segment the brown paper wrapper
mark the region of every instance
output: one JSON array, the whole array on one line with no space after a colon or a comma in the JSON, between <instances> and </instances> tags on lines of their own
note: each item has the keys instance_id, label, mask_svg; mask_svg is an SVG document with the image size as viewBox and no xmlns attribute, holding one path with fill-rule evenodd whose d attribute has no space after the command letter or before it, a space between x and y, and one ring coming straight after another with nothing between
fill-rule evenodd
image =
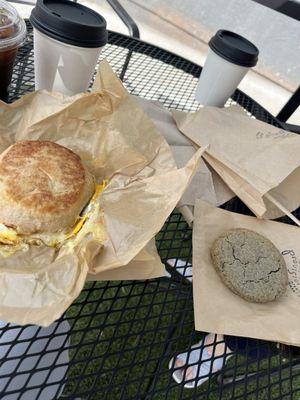
<instances>
[{"instance_id":1,"label":"brown paper wrapper","mask_svg":"<svg viewBox=\"0 0 300 400\"><path fill-rule=\"evenodd\" d=\"M179 129L190 139L199 146L209 143L209 149L203 157L222 178L233 192L242 199L257 216L272 219L284 215L281 211L264 197L267 193L272 196L291 212L300 206L300 191L297 183L300 178L300 136L249 117L239 105L221 109L212 107L200 108L197 112L189 114L174 110L173 115Z\"/></svg>"},{"instance_id":2,"label":"brown paper wrapper","mask_svg":"<svg viewBox=\"0 0 300 400\"><path fill-rule=\"evenodd\" d=\"M192 180L177 206L178 211L180 211L188 224L191 225L194 217L194 206L196 198L200 198L214 205L219 206L234 197L234 194L222 180L214 170L201 159L196 172ZM183 167L193 155L196 151L198 146L180 132L172 116L171 112L167 109L159 101L153 101L138 97L135 97L138 103L154 123L158 131L162 134L169 144L177 166L179 168Z\"/></svg>"},{"instance_id":3,"label":"brown paper wrapper","mask_svg":"<svg viewBox=\"0 0 300 400\"><path fill-rule=\"evenodd\" d=\"M293 345L300 345L300 338L299 322L300 316L300 231L298 227L276 222L264 220L229 212L213 207L198 199L196 204L193 237L193 284L195 323L196 330L224 334L248 337L281 342ZM248 302L231 292L222 282L211 261L210 250L215 240L226 231L234 228L243 228L255 231L271 240L283 255L288 269L289 285L286 294L276 301L260 304Z\"/></svg>"},{"instance_id":4,"label":"brown paper wrapper","mask_svg":"<svg viewBox=\"0 0 300 400\"><path fill-rule=\"evenodd\" d=\"M151 279L161 277L166 275L166 270L164 265L161 261L160 257L157 251L154 237L137 256L136 256L126 265L114 269L104 270L103 272L99 272L95 274L88 274L87 279L93 281L97 280L101 281L116 280L140 280ZM99 265L99 256L95 258L94 263L95 265Z\"/></svg>"},{"instance_id":5,"label":"brown paper wrapper","mask_svg":"<svg viewBox=\"0 0 300 400\"><path fill-rule=\"evenodd\" d=\"M95 81L94 92L68 97L55 93L39 92L28 94L11 105L0 103L0 152L19 140L50 140L69 148L78 154L100 184L106 178L109 183L97 200L97 210L91 218L91 233L81 233L73 240L69 240L58 250L44 246L32 247L25 251L18 251L9 257L0 257L0 319L19 324L35 324L47 326L61 315L79 294L89 273L89 279L145 279L164 275L164 270L152 240L174 208L192 178L201 154L197 152L183 168L177 169L170 149L164 138L157 132L153 124L112 71L107 62L103 62Z\"/></svg>"}]
</instances>

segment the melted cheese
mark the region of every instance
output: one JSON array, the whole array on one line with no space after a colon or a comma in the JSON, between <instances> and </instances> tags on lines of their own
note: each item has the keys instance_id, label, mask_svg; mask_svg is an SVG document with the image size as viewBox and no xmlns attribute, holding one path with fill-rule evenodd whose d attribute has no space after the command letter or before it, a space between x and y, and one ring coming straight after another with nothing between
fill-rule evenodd
<instances>
[{"instance_id":1,"label":"melted cheese","mask_svg":"<svg viewBox=\"0 0 300 400\"><path fill-rule=\"evenodd\" d=\"M20 238L19 238L17 233L14 229L6 227L5 225L1 224L0 225L0 243L14 245L19 243L20 242Z\"/></svg>"},{"instance_id":2,"label":"melted cheese","mask_svg":"<svg viewBox=\"0 0 300 400\"><path fill-rule=\"evenodd\" d=\"M105 179L102 184L96 184L95 187L95 192L91 199L90 203L94 202L99 196L103 190L104 190L107 185L107 181Z\"/></svg>"},{"instance_id":3,"label":"melted cheese","mask_svg":"<svg viewBox=\"0 0 300 400\"><path fill-rule=\"evenodd\" d=\"M79 217L79 221L75 224L75 226L71 232L67 235L67 239L73 236L74 236L80 231L87 220L91 215L94 210L93 209L95 205L97 199L106 186L108 182L104 181L101 185L95 185L95 192L86 208L85 213L83 216Z\"/></svg>"},{"instance_id":4,"label":"melted cheese","mask_svg":"<svg viewBox=\"0 0 300 400\"><path fill-rule=\"evenodd\" d=\"M96 201L107 184L106 180L102 182L104 183L95 185L95 192L88 205L85 209L82 216L79 217L75 225L71 230L62 232L52 233L39 233L27 236L20 236L14 229L6 227L6 226L0 223L0 244L7 245L11 245L1 249L0 250L0 254L10 255L13 251L12 246L16 247L15 251L19 248L21 244L26 244L39 245L44 244L50 247L56 247L69 239L77 236L85 225L87 225L85 230L91 232L101 230L102 232L103 228L98 227L92 223L92 217L96 208Z\"/></svg>"}]
</instances>

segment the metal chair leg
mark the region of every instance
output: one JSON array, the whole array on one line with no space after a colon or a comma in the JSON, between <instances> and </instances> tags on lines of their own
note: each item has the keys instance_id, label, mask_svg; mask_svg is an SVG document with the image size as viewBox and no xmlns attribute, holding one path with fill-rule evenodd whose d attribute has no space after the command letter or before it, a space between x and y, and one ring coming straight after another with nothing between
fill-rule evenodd
<instances>
[{"instance_id":1,"label":"metal chair leg","mask_svg":"<svg viewBox=\"0 0 300 400\"><path fill-rule=\"evenodd\" d=\"M131 37L139 39L140 38L140 34L139 29L136 23L132 18L127 12L124 7L120 4L118 0L107 0L107 1L112 8L116 13L118 16L126 26L128 28L129 34ZM119 77L123 81L126 72L132 55L132 51L130 50L129 50L126 57L122 70ZM77 2L77 0L72 1Z\"/></svg>"},{"instance_id":2,"label":"metal chair leg","mask_svg":"<svg viewBox=\"0 0 300 400\"><path fill-rule=\"evenodd\" d=\"M134 38L140 38L140 34L139 29L137 25L130 15L127 12L124 8L119 2L118 0L106 0L109 4L128 28L130 36Z\"/></svg>"},{"instance_id":3,"label":"metal chair leg","mask_svg":"<svg viewBox=\"0 0 300 400\"><path fill-rule=\"evenodd\" d=\"M277 118L285 127L285 129L289 130L296 133L300 134L300 126L286 123L286 122L289 118L297 109L300 105L300 85L298 88L285 105L278 114Z\"/></svg>"},{"instance_id":4,"label":"metal chair leg","mask_svg":"<svg viewBox=\"0 0 300 400\"><path fill-rule=\"evenodd\" d=\"M139 39L140 37L140 33L137 25L130 15L127 12L121 4L120 4L118 0L106 0L109 4L117 14L119 17L127 27L129 32L129 34L131 37ZM123 81L129 64L131 59L132 54L132 50L129 50L126 57L122 70L119 77Z\"/></svg>"},{"instance_id":5,"label":"metal chair leg","mask_svg":"<svg viewBox=\"0 0 300 400\"><path fill-rule=\"evenodd\" d=\"M283 122L286 122L289 117L293 114L300 105L300 85L298 88L285 105L282 109L277 116L278 119Z\"/></svg>"}]
</instances>

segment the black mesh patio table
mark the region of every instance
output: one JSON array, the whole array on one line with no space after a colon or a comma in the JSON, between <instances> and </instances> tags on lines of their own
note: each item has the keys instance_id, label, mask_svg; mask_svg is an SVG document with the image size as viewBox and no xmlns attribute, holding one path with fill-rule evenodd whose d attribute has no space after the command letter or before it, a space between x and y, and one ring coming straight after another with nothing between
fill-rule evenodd
<instances>
[{"instance_id":1,"label":"black mesh patio table","mask_svg":"<svg viewBox=\"0 0 300 400\"><path fill-rule=\"evenodd\" d=\"M171 276L158 279L143 281L88 282L80 295L60 320L56 327L68 321L70 328L65 334L57 328L42 338L46 342L63 336L65 344L55 351L45 344L43 352L25 351L21 354L1 351L1 364L15 360L5 376L1 376L1 399L45 399L50 386L56 390L55 398L106 400L134 399L138 400L183 399L272 399L300 399L300 355L297 348L271 343L264 344L269 350L267 356L250 357L246 355L234 354L223 369L215 375L210 373L205 383L196 389L188 390L173 381L168 365L173 356L189 348L205 334L194 331L192 288L190 281L182 275L183 270L189 271L192 260L191 231L180 214L175 209L156 238L158 251ZM168 108L190 111L197 111L198 105L193 96L200 71L200 67L178 56L143 42L110 31L109 42L100 58L106 57L116 73L120 76L130 93L149 99L159 100ZM22 95L34 90L34 71L31 27L28 23L29 36L27 42L20 51L14 71L10 101L14 101ZM257 118L277 126L281 124L258 104L240 91L236 91L231 101L237 102ZM9 348L18 342L26 342L28 350L39 340L39 328L31 339L22 339L22 333L27 327L20 328L16 337L8 334L14 328L10 325L1 324L0 347ZM57 379L56 385L49 378L56 367L59 355L64 354L68 351L69 360L64 363L66 372ZM249 214L249 210L236 198L223 206L232 211ZM31 382L32 375L38 372L44 377L38 385ZM48 354L54 356L49 366L39 361ZM19 365L27 360L32 360L32 365L24 372ZM167 263L168 259L184 262L171 268ZM18 386L14 383L20 375L24 376L23 384ZM29 389L35 389L35 396L25 397ZM256 341L258 348L261 342Z\"/></svg>"}]
</instances>

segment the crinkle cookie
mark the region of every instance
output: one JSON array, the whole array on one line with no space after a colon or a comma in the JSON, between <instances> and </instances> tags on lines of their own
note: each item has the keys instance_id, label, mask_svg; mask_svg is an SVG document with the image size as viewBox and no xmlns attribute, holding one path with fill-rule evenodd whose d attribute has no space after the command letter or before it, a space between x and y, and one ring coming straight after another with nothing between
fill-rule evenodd
<instances>
[{"instance_id":1,"label":"crinkle cookie","mask_svg":"<svg viewBox=\"0 0 300 400\"><path fill-rule=\"evenodd\" d=\"M218 238L214 243L211 250L211 254L214 266L217 272L225 285L235 293L244 299L251 302L263 303L272 301L278 298L284 294L286 290L288 282L288 276L285 262L281 254L271 241L259 234L250 230L244 229L234 229L228 231Z\"/></svg>"}]
</instances>

